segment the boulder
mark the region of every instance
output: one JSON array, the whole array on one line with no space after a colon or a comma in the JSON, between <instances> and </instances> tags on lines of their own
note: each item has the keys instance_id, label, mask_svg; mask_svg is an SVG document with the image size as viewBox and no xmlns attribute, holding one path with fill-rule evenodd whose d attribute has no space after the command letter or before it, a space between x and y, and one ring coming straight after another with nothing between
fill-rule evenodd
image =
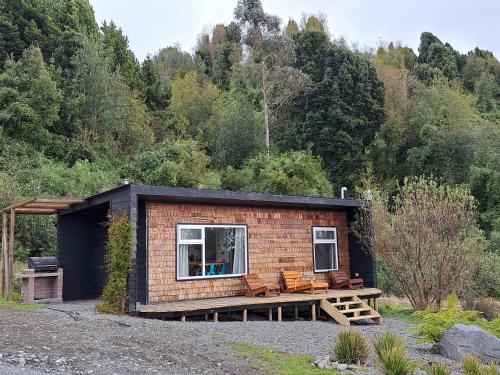
<instances>
[{"instance_id":1,"label":"boulder","mask_svg":"<svg viewBox=\"0 0 500 375\"><path fill-rule=\"evenodd\" d=\"M469 354L475 356L485 363L496 362L500 362L500 339L499 339L477 326L460 324L456 324L443 334L438 344L439 349L442 354L447 357L460 362L464 356Z\"/></svg>"}]
</instances>

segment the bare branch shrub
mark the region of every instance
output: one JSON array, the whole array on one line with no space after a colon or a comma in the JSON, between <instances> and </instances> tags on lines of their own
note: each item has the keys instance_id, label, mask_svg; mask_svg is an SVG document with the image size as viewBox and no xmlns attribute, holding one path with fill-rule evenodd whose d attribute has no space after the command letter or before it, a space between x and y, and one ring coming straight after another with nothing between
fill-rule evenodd
<instances>
[{"instance_id":1,"label":"bare branch shrub","mask_svg":"<svg viewBox=\"0 0 500 375\"><path fill-rule=\"evenodd\" d=\"M376 192L370 204L361 209L355 229L365 248L372 252L377 258L383 260L394 274L414 308L420 310L432 306L438 309L446 296L452 292L459 292L471 284L471 278L480 254L484 251L485 243L483 233L479 230L474 213L475 205L474 200L467 190L461 188L439 186L433 179L417 178L407 178L392 201L381 192Z\"/></svg>"}]
</instances>

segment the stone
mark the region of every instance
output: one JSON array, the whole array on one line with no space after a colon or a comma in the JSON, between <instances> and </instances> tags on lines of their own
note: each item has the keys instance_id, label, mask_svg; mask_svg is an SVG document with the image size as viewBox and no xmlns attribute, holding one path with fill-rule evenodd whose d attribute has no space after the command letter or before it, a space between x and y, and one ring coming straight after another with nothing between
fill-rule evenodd
<instances>
[{"instance_id":1,"label":"stone","mask_svg":"<svg viewBox=\"0 0 500 375\"><path fill-rule=\"evenodd\" d=\"M63 365L67 363L67 359L65 357L62 357L58 358L55 362L56 365Z\"/></svg>"},{"instance_id":2,"label":"stone","mask_svg":"<svg viewBox=\"0 0 500 375\"><path fill-rule=\"evenodd\" d=\"M348 367L348 365L347 364L339 363L338 363L336 368L338 369L336 370L342 371L346 370Z\"/></svg>"},{"instance_id":3,"label":"stone","mask_svg":"<svg viewBox=\"0 0 500 375\"><path fill-rule=\"evenodd\" d=\"M500 339L499 339L477 326L460 324L456 324L445 332L438 343L438 347L442 355L457 361L461 361L464 356L468 354L475 356L485 363L494 362L500 362Z\"/></svg>"},{"instance_id":4,"label":"stone","mask_svg":"<svg viewBox=\"0 0 500 375\"><path fill-rule=\"evenodd\" d=\"M414 370L414 375L427 375L427 372L424 371L418 368Z\"/></svg>"},{"instance_id":5,"label":"stone","mask_svg":"<svg viewBox=\"0 0 500 375\"><path fill-rule=\"evenodd\" d=\"M333 361L332 363L332 367L335 369L337 369L337 367L339 363L337 361Z\"/></svg>"}]
</instances>

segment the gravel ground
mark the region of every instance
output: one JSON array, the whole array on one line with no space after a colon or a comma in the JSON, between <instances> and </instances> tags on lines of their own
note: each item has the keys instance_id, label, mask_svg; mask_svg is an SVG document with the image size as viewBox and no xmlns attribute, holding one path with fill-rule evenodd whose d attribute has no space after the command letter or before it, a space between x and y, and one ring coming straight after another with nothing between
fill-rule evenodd
<instances>
[{"instance_id":1,"label":"gravel ground","mask_svg":"<svg viewBox=\"0 0 500 375\"><path fill-rule=\"evenodd\" d=\"M125 316L121 317L99 314L95 312L93 303L50 304L45 310L25 311L0 308L0 374L34 374L42 372L56 372L70 374L237 374L255 374L260 373L249 362L236 356L225 344L232 342L241 342L274 348L294 354L304 354L323 355L327 353L334 337L342 327L330 321L296 321L270 322L258 317L251 317L258 320L248 322L226 321L217 322L191 321L186 322L153 320ZM399 320L385 318L382 325L358 325L360 331L369 338L390 328L407 341L410 356L422 362L446 361L454 368L457 364L433 353L429 346L416 345L417 338L410 332L412 324ZM25 367L37 372L25 371Z\"/></svg>"}]
</instances>

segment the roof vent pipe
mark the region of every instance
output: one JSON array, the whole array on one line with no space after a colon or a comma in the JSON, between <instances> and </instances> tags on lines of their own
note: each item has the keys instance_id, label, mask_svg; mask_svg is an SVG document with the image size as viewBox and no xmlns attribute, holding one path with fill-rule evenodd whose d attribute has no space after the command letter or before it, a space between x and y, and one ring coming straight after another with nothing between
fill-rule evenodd
<instances>
[{"instance_id":1,"label":"roof vent pipe","mask_svg":"<svg viewBox=\"0 0 500 375\"><path fill-rule=\"evenodd\" d=\"M341 199L345 199L345 192L347 191L347 187L342 187L341 190Z\"/></svg>"},{"instance_id":2,"label":"roof vent pipe","mask_svg":"<svg viewBox=\"0 0 500 375\"><path fill-rule=\"evenodd\" d=\"M129 183L129 182L128 178L124 178L122 181L122 185L128 185Z\"/></svg>"}]
</instances>

